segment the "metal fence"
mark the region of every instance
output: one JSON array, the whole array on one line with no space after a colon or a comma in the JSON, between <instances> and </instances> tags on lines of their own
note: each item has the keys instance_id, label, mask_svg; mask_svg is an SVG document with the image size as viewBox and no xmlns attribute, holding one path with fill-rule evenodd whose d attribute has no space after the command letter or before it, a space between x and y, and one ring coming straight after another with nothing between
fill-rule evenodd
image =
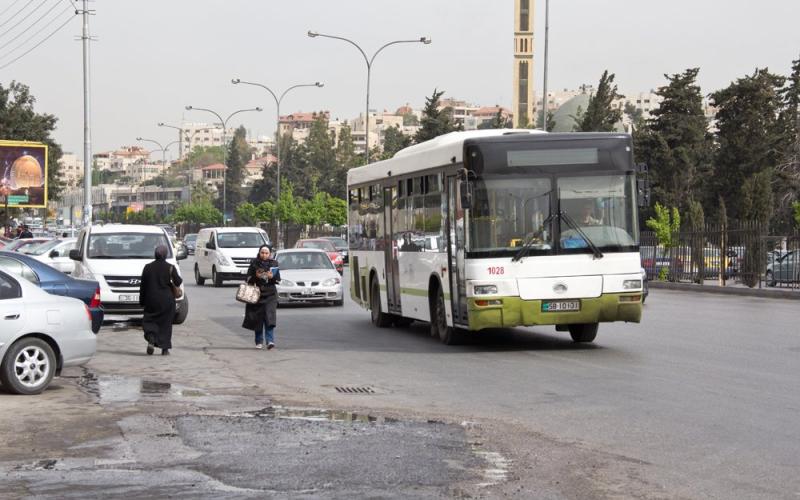
<instances>
[{"instance_id":1,"label":"metal fence","mask_svg":"<svg viewBox=\"0 0 800 500\"><path fill-rule=\"evenodd\" d=\"M642 265L649 279L725 286L736 285L754 288L776 287L800 290L800 231L784 235L769 235L758 223L740 223L735 225L725 226L709 224L699 231L686 230L673 235L671 246L660 246L654 232L646 231L641 233L641 252Z\"/></svg>"}]
</instances>

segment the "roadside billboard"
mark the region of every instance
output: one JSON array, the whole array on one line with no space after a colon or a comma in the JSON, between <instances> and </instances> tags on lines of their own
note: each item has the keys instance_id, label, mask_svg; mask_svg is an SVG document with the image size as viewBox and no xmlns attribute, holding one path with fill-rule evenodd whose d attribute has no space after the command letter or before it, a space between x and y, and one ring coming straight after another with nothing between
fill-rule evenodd
<instances>
[{"instance_id":1,"label":"roadside billboard","mask_svg":"<svg viewBox=\"0 0 800 500\"><path fill-rule=\"evenodd\" d=\"M47 202L48 146L43 143L0 140L0 205L18 208L46 208ZM4 195L7 188L9 192L7 201Z\"/></svg>"}]
</instances>

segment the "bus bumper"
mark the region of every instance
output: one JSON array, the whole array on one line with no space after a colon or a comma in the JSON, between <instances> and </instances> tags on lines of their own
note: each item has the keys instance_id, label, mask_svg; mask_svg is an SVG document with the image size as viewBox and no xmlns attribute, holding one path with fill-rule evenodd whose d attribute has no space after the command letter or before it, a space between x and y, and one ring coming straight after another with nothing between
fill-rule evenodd
<instances>
[{"instance_id":1,"label":"bus bumper","mask_svg":"<svg viewBox=\"0 0 800 500\"><path fill-rule=\"evenodd\" d=\"M495 328L524 326L574 324L621 321L638 323L641 321L642 311L641 292L630 293L604 294L596 298L581 298L580 311L570 312L542 312L542 300L523 300L517 297L468 298L468 310L470 330L480 330L488 328Z\"/></svg>"}]
</instances>

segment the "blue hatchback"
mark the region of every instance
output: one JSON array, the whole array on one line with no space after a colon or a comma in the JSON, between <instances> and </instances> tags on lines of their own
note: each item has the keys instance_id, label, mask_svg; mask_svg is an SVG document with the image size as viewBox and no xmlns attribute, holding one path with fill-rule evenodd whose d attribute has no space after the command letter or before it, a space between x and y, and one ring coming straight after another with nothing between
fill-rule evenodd
<instances>
[{"instance_id":1,"label":"blue hatchback","mask_svg":"<svg viewBox=\"0 0 800 500\"><path fill-rule=\"evenodd\" d=\"M98 281L77 279L71 277L37 260L26 255L13 252L0 251L0 269L10 273L21 276L51 294L72 297L82 300L88 307L92 318L92 331L97 334L102 324L104 316L104 311L100 302L100 290Z\"/></svg>"}]
</instances>

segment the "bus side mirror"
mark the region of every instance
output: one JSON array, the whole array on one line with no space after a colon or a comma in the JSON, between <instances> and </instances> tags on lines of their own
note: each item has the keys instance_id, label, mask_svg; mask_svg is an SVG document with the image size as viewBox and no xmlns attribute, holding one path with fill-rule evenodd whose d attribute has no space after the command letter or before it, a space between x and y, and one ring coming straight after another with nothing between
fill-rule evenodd
<instances>
[{"instance_id":1,"label":"bus side mirror","mask_svg":"<svg viewBox=\"0 0 800 500\"><path fill-rule=\"evenodd\" d=\"M465 181L461 183L461 207L466 210L472 208L472 200L473 196L472 189L472 185L469 181Z\"/></svg>"}]
</instances>

